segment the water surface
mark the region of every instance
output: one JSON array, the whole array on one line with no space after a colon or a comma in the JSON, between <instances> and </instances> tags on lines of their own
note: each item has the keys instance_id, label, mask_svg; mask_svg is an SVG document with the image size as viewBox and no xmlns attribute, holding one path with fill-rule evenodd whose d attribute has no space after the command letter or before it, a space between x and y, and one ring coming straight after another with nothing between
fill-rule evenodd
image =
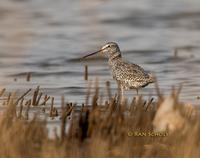
<instances>
[{"instance_id":1,"label":"water surface","mask_svg":"<svg viewBox=\"0 0 200 158\"><path fill-rule=\"evenodd\" d=\"M94 80L98 77L102 90L105 86L105 81L110 81L113 95L116 91L116 85L110 74L106 59L88 60L81 62L77 59L86 54L95 51L108 41L114 41L118 43L121 49L123 57L131 62L141 65L147 70L152 71L156 74L161 90L166 94L170 93L172 85L178 87L180 83L183 83L183 89L181 95L181 99L188 102L199 103L196 96L200 95L200 7L200 0L169 0L165 1L155 0L128 0L123 2L119 0L61 0L57 1L51 0L1 0L0 5L0 79L1 86L11 90L25 90L31 87L35 88L39 84L43 91L48 94L56 97L56 102L59 103L60 96L64 95L66 100L79 103L84 102L87 89L88 82L84 80L84 64L89 65L89 79ZM154 85L150 85L139 92L145 96L156 96ZM32 72L32 78L31 82L25 82L26 72ZM131 96L136 95L135 91L128 91L126 95ZM178 56L174 58L174 49L178 47ZM15 77L18 81L13 81Z\"/></svg>"}]
</instances>

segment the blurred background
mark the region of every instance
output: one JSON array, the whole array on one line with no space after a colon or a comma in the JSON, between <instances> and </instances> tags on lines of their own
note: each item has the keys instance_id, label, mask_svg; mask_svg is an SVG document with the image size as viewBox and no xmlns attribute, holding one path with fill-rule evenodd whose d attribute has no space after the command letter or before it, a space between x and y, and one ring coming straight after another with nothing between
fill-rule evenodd
<instances>
[{"instance_id":1,"label":"blurred background","mask_svg":"<svg viewBox=\"0 0 200 158\"><path fill-rule=\"evenodd\" d=\"M102 90L105 86L105 81L110 81L113 94L116 92L116 85L111 76L106 60L101 58L80 62L78 59L82 56L97 50L108 41L114 41L118 43L121 49L123 57L129 61L140 65L147 70L155 72L161 91L165 94L170 93L172 84L178 87L180 83L183 83L183 89L181 95L182 100L194 103L200 103L196 96L200 95L200 0L127 0L125 1L117 0L19 0L0 0L0 81L1 87L13 90L22 90L39 85L48 94L56 97L58 103L61 95L65 96L66 100L79 103L84 102L88 84L84 79L84 65L89 65L89 80L94 80L98 77ZM147 97L156 95L154 85L150 85L139 92ZM31 82L25 82L26 73L30 71L32 75ZM128 91L127 96L132 96L136 94L135 91ZM102 95L107 95L101 91Z\"/></svg>"}]
</instances>

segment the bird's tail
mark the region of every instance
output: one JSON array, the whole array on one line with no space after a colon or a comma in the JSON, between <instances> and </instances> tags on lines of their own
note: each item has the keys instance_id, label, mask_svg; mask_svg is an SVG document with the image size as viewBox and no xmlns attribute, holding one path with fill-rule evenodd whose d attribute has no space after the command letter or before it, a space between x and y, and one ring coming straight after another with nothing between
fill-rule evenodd
<instances>
[{"instance_id":1,"label":"bird's tail","mask_svg":"<svg viewBox=\"0 0 200 158\"><path fill-rule=\"evenodd\" d=\"M153 83L156 82L156 78L154 74L150 73L148 73L148 77L149 83Z\"/></svg>"}]
</instances>

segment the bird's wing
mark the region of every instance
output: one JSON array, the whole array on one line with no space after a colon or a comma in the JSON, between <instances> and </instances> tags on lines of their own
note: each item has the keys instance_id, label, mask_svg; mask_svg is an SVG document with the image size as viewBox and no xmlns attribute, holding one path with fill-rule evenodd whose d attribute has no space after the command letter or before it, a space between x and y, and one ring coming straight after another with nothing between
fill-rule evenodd
<instances>
[{"instance_id":1,"label":"bird's wing","mask_svg":"<svg viewBox=\"0 0 200 158\"><path fill-rule=\"evenodd\" d=\"M116 63L116 68L114 69L119 69L117 70L121 73L116 74L116 78L120 79L124 80L122 79L132 80L136 82L140 82L145 80L148 76L148 74L146 74L143 68L138 65L130 63L125 62L121 62L117 64Z\"/></svg>"}]
</instances>

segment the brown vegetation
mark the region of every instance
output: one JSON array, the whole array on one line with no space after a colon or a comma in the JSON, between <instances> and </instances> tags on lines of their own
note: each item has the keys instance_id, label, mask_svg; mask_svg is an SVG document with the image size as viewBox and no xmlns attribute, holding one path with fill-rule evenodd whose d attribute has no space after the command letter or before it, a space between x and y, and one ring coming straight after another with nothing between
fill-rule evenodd
<instances>
[{"instance_id":1,"label":"brown vegetation","mask_svg":"<svg viewBox=\"0 0 200 158\"><path fill-rule=\"evenodd\" d=\"M107 88L109 100L102 105L98 104L99 95L97 87L96 92L92 97L88 92L87 99L93 97L91 106L87 105L89 101L82 105L81 109L78 113L76 112L77 107L70 103L65 103L63 96L62 99L61 112L53 106L55 99L46 95L43 97L39 87L37 87L31 98L24 98L31 90L29 90L18 98L15 93L8 94L8 98L5 103L6 109L0 117L0 157L5 158L62 158L66 157L77 158L94 158L113 158L161 158L166 157L179 158L200 157L200 141L199 137L200 129L199 116L188 113L186 106L178 101L178 96L179 92L173 90L171 96L165 97L160 94L156 102L151 98L145 101L141 96L133 98L131 103L124 102L121 106L117 97L110 94L109 86ZM43 108L45 113L47 107L46 102L52 98L49 113L49 117L60 117L61 127L61 134L55 135L55 139L49 139L46 122L41 120L36 116L32 118L28 116L30 109L36 106ZM164 128L158 128L162 123L164 122ZM171 107L168 109L162 110L164 106ZM66 124L70 125L69 131L66 128ZM1 95L7 90L3 89ZM68 119L69 115L72 118Z\"/></svg>"}]
</instances>

